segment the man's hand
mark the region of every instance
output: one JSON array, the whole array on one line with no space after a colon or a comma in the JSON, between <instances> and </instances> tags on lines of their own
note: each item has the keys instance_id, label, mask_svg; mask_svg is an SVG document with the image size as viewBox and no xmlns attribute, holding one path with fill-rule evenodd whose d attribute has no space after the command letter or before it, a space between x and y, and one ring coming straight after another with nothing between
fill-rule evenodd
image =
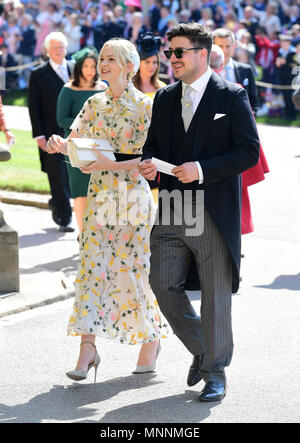
<instances>
[{"instance_id":1,"label":"man's hand","mask_svg":"<svg viewBox=\"0 0 300 443\"><path fill-rule=\"evenodd\" d=\"M286 64L286 59L282 57L277 57L276 61L275 63L278 68L279 68L285 64Z\"/></svg>"},{"instance_id":2,"label":"man's hand","mask_svg":"<svg viewBox=\"0 0 300 443\"><path fill-rule=\"evenodd\" d=\"M41 149L46 152L47 152L47 142L45 137L40 137L42 138L37 138L36 141L40 149Z\"/></svg>"},{"instance_id":3,"label":"man's hand","mask_svg":"<svg viewBox=\"0 0 300 443\"><path fill-rule=\"evenodd\" d=\"M145 179L150 180L155 180L157 173L157 167L152 163L150 159L149 159L141 161L138 165L138 168L139 172Z\"/></svg>"},{"instance_id":4,"label":"man's hand","mask_svg":"<svg viewBox=\"0 0 300 443\"><path fill-rule=\"evenodd\" d=\"M11 131L7 130L5 131L5 135L8 147L11 147L15 142L15 138Z\"/></svg>"},{"instance_id":5,"label":"man's hand","mask_svg":"<svg viewBox=\"0 0 300 443\"><path fill-rule=\"evenodd\" d=\"M172 169L172 172L178 179L180 181L183 183L189 183L199 179L199 173L198 168L195 162L188 162L183 164Z\"/></svg>"}]
</instances>

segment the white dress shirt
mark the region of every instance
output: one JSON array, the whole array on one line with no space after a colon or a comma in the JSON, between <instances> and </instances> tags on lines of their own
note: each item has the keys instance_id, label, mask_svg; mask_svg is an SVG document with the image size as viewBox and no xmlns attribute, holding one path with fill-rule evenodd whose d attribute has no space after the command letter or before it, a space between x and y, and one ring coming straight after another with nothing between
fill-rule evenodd
<instances>
[{"instance_id":1,"label":"white dress shirt","mask_svg":"<svg viewBox=\"0 0 300 443\"><path fill-rule=\"evenodd\" d=\"M212 73L212 71L210 67L208 67L207 71L199 78L196 81L189 85L192 89L191 96L193 104L193 113L195 113L200 102L202 98L208 83ZM198 161L194 162L196 163L198 169L199 177L199 184L202 184L204 180L203 173L202 169L199 162ZM182 96L184 95L185 89L187 85L183 81L182 83Z\"/></svg>"},{"instance_id":2,"label":"white dress shirt","mask_svg":"<svg viewBox=\"0 0 300 443\"><path fill-rule=\"evenodd\" d=\"M61 65L60 65L56 63L51 59L49 59L49 62L51 66L53 69L57 74L65 83L69 81L69 76L66 59L63 59L63 61Z\"/></svg>"}]
</instances>

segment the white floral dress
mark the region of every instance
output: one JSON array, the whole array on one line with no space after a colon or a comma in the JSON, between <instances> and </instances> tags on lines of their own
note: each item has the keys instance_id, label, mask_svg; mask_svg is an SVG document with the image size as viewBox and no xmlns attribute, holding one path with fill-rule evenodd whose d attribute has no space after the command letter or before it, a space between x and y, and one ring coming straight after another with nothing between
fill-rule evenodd
<instances>
[{"instance_id":1,"label":"white floral dress","mask_svg":"<svg viewBox=\"0 0 300 443\"><path fill-rule=\"evenodd\" d=\"M91 174L81 236L78 272L75 284L75 300L68 326L68 335L95 335L116 340L121 343L135 344L142 342L151 342L167 336L167 325L163 323L156 299L149 285L150 251L149 245L151 229L154 221L154 203L148 183L139 173L137 169L133 170L122 169L113 171L96 171ZM72 126L80 137L107 139L113 147L115 153L132 154L140 154L146 138L151 116L151 100L130 84L119 99L114 99L110 89L103 93L98 93L88 99Z\"/></svg>"}]
</instances>

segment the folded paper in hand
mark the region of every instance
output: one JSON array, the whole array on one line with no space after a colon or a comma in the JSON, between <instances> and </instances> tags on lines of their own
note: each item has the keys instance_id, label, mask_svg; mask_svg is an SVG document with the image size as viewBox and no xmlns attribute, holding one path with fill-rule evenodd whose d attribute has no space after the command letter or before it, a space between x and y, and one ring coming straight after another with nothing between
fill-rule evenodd
<instances>
[{"instance_id":1,"label":"folded paper in hand","mask_svg":"<svg viewBox=\"0 0 300 443\"><path fill-rule=\"evenodd\" d=\"M104 155L111 160L115 160L112 147L107 140L96 139L80 138L70 138L67 144L67 150L71 165L78 168L85 167L89 165L98 159L96 152L94 152L93 148L97 149Z\"/></svg>"},{"instance_id":2,"label":"folded paper in hand","mask_svg":"<svg viewBox=\"0 0 300 443\"><path fill-rule=\"evenodd\" d=\"M154 157L153 156L151 161L157 168L158 172L161 172L170 175L175 175L170 171L177 166L161 160Z\"/></svg>"}]
</instances>

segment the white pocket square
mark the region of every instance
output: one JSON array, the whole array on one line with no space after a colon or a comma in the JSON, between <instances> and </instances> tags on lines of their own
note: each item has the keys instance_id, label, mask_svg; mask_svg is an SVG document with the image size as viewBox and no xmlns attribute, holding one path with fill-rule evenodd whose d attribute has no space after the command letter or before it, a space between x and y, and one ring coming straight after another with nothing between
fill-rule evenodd
<instances>
[{"instance_id":1,"label":"white pocket square","mask_svg":"<svg viewBox=\"0 0 300 443\"><path fill-rule=\"evenodd\" d=\"M243 86L248 86L249 82L248 78L245 78L243 82Z\"/></svg>"},{"instance_id":2,"label":"white pocket square","mask_svg":"<svg viewBox=\"0 0 300 443\"><path fill-rule=\"evenodd\" d=\"M221 118L225 116L226 116L226 114L216 113L214 117L214 120Z\"/></svg>"}]
</instances>

